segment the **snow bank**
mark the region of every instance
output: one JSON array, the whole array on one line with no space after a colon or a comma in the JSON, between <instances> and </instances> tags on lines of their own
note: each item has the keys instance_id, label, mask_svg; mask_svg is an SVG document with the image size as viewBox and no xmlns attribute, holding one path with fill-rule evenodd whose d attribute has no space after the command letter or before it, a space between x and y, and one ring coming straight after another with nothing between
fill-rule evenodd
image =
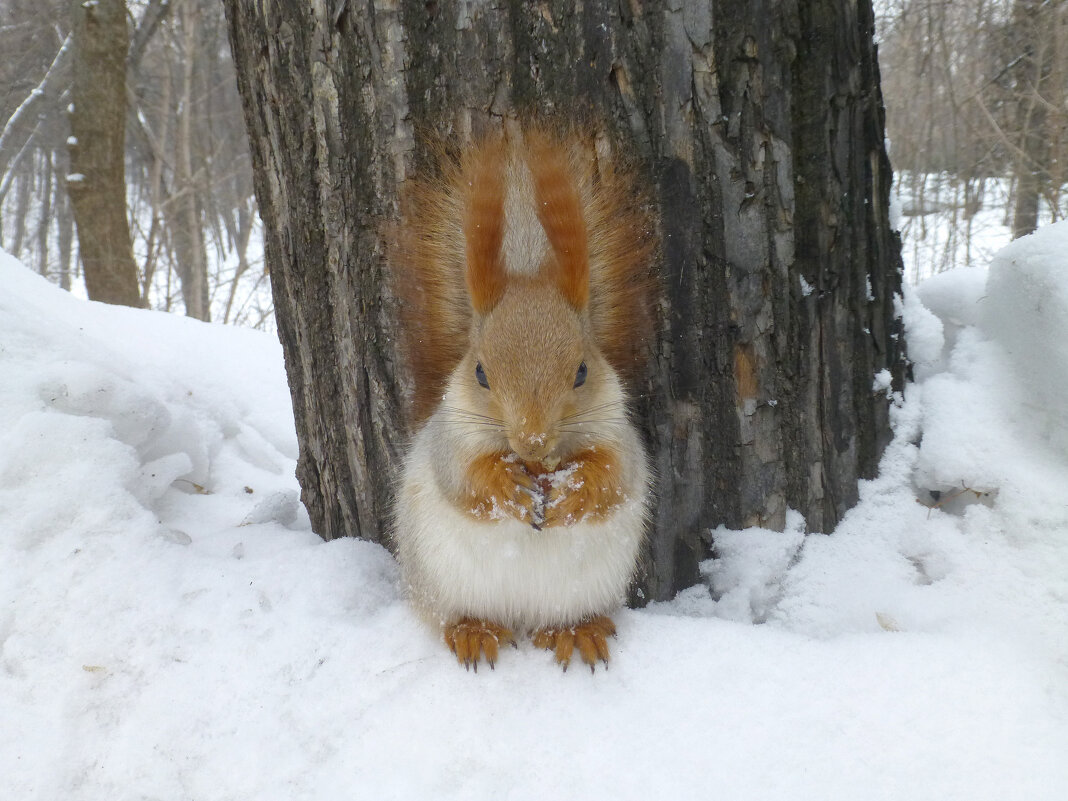
<instances>
[{"instance_id":1,"label":"snow bank","mask_svg":"<svg viewBox=\"0 0 1068 801\"><path fill-rule=\"evenodd\" d=\"M448 799L578 797L597 799L1063 799L1068 784L1068 465L1023 404L1038 397L1010 374L1020 360L1006 356L1007 336L945 311L964 296L947 287L944 306L904 302L910 330L925 325L930 372L894 413L897 433L876 480L862 484L861 501L831 536L806 536L798 514L785 532L716 530L717 558L704 565L707 584L643 611L621 612L609 671L562 673L528 642L502 655L496 670L466 673L403 604L393 561L383 549L357 541L322 542L310 531L293 473L297 453L279 346L268 336L159 314L78 302L0 254L0 685L0 797L23 799ZM933 508L929 492L961 483L990 492L981 498L964 495Z\"/></svg>"},{"instance_id":2,"label":"snow bank","mask_svg":"<svg viewBox=\"0 0 1068 801\"><path fill-rule=\"evenodd\" d=\"M1068 221L1042 228L1032 235L1017 240L996 255L991 265L983 316L980 325L985 334L1003 347L1014 375L1022 380L1027 396L1021 400L1033 412L1040 435L1048 438L1063 451L1068 451Z\"/></svg>"},{"instance_id":3,"label":"snow bank","mask_svg":"<svg viewBox=\"0 0 1068 801\"><path fill-rule=\"evenodd\" d=\"M945 369L946 335L946 324L924 304L915 288L908 284L902 286L903 294L896 306L897 315L902 317L908 321L907 341L908 355L913 365L916 380L922 380L932 373L940 372Z\"/></svg>"}]
</instances>

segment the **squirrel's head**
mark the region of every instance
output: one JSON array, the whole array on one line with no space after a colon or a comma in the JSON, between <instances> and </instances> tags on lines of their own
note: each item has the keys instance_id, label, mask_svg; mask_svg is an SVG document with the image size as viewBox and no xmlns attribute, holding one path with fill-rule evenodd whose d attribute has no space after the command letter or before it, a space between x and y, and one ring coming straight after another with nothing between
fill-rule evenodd
<instances>
[{"instance_id":1,"label":"squirrel's head","mask_svg":"<svg viewBox=\"0 0 1068 801\"><path fill-rule=\"evenodd\" d=\"M543 463L585 445L595 408L611 401L614 383L610 366L594 345L583 313L575 309L554 286L531 278L513 277L497 305L475 323L470 350L458 369L464 371L463 382L474 411L500 425L511 450L527 463ZM612 409L607 416L618 417L619 409Z\"/></svg>"},{"instance_id":2,"label":"squirrel's head","mask_svg":"<svg viewBox=\"0 0 1068 801\"><path fill-rule=\"evenodd\" d=\"M589 276L587 229L569 155L541 136L528 137L524 159L500 149L483 148L478 162L467 167L464 227L467 289L473 312L471 347L459 367L470 404L485 423L502 427L510 448L526 463L548 462L583 444L595 406L608 410L618 390L611 367L595 345L588 320ZM512 258L537 265L535 271L510 272L506 260ZM618 417L619 409L613 409L605 417Z\"/></svg>"}]
</instances>

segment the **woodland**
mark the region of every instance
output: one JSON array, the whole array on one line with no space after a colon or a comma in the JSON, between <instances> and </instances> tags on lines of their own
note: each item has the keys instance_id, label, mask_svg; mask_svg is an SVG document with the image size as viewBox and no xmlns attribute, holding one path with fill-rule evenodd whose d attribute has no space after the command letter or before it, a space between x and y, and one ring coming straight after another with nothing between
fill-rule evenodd
<instances>
[{"instance_id":1,"label":"woodland","mask_svg":"<svg viewBox=\"0 0 1068 801\"><path fill-rule=\"evenodd\" d=\"M632 389L654 457L660 503L635 600L670 597L693 581L712 544L700 531L719 525L784 527L786 509L799 509L814 530L830 531L856 499L856 480L872 476L889 436L886 400L870 393L870 376L889 368L895 392L903 389L908 357L894 304L904 273L895 227L903 232L911 279L968 261L992 215L1017 238L1062 215L1065 61L1064 4L1034 1L992 2L772 3L767 8L694 3L660 17L643 4L592 6L579 17L568 3L468 10L405 2L379 13L354 7L329 19L315 6L261 18L250 5L201 0L59 4L49 16L33 3L10 2L1 13L0 40L10 56L0 68L0 245L61 286L97 300L181 312L195 318L277 330L285 346L302 451L298 473L314 527L326 539L351 534L383 543L411 389L395 344L402 340L383 262L404 176L426 168L431 142L469 137L525 115L587 119L645 172L660 222L664 314L649 374Z\"/></svg>"},{"instance_id":2,"label":"woodland","mask_svg":"<svg viewBox=\"0 0 1068 801\"><path fill-rule=\"evenodd\" d=\"M281 2L238 0L3 0L0 7L0 624L0 796L19 799L578 798L938 799L1062 801L1068 794L1068 505L1068 224L1065 217L1068 4L1059 0L736 0ZM467 670L413 610L389 535L398 474L417 422L390 267L406 184L433 175L438 155L532 122L582 131L594 151L638 178L627 218L655 220L655 334L642 343L649 364L629 377L630 417L656 480L628 606L615 611L610 663L565 672L532 638L503 649L493 670Z\"/></svg>"}]
</instances>

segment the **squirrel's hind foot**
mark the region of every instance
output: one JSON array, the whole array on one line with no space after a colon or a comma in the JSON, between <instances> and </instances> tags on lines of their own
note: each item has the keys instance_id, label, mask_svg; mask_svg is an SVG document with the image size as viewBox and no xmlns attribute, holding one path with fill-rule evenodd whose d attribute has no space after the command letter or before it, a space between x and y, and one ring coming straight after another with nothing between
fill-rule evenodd
<instances>
[{"instance_id":1,"label":"squirrel's hind foot","mask_svg":"<svg viewBox=\"0 0 1068 801\"><path fill-rule=\"evenodd\" d=\"M491 669L495 668L500 643L517 645L513 635L509 629L491 622L474 618L466 617L444 627L444 641L456 656L459 663L467 669L473 668L477 672L479 660L483 653Z\"/></svg>"},{"instance_id":2,"label":"squirrel's hind foot","mask_svg":"<svg viewBox=\"0 0 1068 801\"><path fill-rule=\"evenodd\" d=\"M558 628L547 627L538 630L531 636L534 646L554 651L555 658L566 673L573 651L577 647L583 662L594 672L597 661L601 661L607 669L609 658L607 638L615 636L616 630L613 621L606 616L597 616L575 626Z\"/></svg>"}]
</instances>

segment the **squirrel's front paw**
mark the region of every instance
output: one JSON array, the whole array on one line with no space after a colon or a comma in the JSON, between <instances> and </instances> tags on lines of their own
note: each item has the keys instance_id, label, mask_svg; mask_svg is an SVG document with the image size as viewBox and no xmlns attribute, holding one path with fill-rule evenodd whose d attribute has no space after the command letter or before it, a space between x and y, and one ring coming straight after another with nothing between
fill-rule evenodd
<instances>
[{"instance_id":1,"label":"squirrel's front paw","mask_svg":"<svg viewBox=\"0 0 1068 801\"><path fill-rule=\"evenodd\" d=\"M457 656L458 662L468 669L473 666L476 672L483 653L492 670L498 657L499 644L509 643L516 647L516 643L512 633L509 629L491 622L473 618L463 618L444 628L444 638L451 651Z\"/></svg>"},{"instance_id":2,"label":"squirrel's front paw","mask_svg":"<svg viewBox=\"0 0 1068 801\"><path fill-rule=\"evenodd\" d=\"M553 651L556 659L566 673L574 648L578 648L580 656L593 673L597 661L601 661L607 668L609 657L607 638L615 636L616 630L613 621L606 616L597 616L575 626L559 628L544 628L535 632L532 638L533 645Z\"/></svg>"},{"instance_id":3,"label":"squirrel's front paw","mask_svg":"<svg viewBox=\"0 0 1068 801\"><path fill-rule=\"evenodd\" d=\"M622 478L616 461L608 452L591 449L580 454L553 473L543 476L542 481L545 486L544 526L569 525L587 520L597 520L605 517L627 499L621 483Z\"/></svg>"},{"instance_id":4,"label":"squirrel's front paw","mask_svg":"<svg viewBox=\"0 0 1068 801\"><path fill-rule=\"evenodd\" d=\"M539 529L544 520L544 500L537 481L514 455L501 452L484 455L473 461L468 470L467 481L468 488L465 511L476 519L488 521L515 518Z\"/></svg>"}]
</instances>

